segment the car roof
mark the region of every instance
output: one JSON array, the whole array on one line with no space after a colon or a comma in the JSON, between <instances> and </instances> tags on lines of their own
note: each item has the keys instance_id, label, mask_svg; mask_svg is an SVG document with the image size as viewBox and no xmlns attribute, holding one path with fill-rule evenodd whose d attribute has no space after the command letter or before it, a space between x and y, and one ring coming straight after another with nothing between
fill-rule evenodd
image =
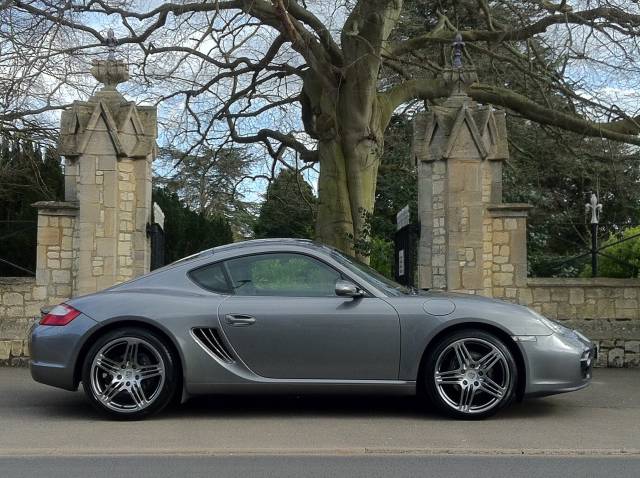
<instances>
[{"instance_id":1,"label":"car roof","mask_svg":"<svg viewBox=\"0 0 640 478\"><path fill-rule=\"evenodd\" d=\"M247 248L252 248L273 245L285 245L296 246L306 248L311 248L324 251L326 253L330 253L333 249L323 244L309 239L289 238L267 238L263 239L254 239L241 241L227 244L204 250L186 257L180 259L170 264L171 266L202 258L208 255L213 255L219 252L230 252Z\"/></svg>"},{"instance_id":2,"label":"car roof","mask_svg":"<svg viewBox=\"0 0 640 478\"><path fill-rule=\"evenodd\" d=\"M218 251L246 248L249 247L255 247L273 245L289 245L327 250L327 246L309 239L291 238L266 238L264 239L254 239L237 242L215 247L215 248L209 250L214 253Z\"/></svg>"}]
</instances>

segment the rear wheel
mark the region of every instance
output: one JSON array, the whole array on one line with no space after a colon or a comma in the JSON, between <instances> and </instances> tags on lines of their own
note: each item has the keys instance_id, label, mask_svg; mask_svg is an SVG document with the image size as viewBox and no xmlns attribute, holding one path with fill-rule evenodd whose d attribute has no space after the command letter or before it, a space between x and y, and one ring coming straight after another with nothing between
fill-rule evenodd
<instances>
[{"instance_id":1,"label":"rear wheel","mask_svg":"<svg viewBox=\"0 0 640 478\"><path fill-rule=\"evenodd\" d=\"M144 329L128 327L110 332L99 338L88 352L83 365L83 387L91 402L95 408L111 417L119 419L140 419L160 411L170 403L175 394L177 385L176 381L177 375L176 362L171 352L164 342L154 334Z\"/></svg>"},{"instance_id":2,"label":"rear wheel","mask_svg":"<svg viewBox=\"0 0 640 478\"><path fill-rule=\"evenodd\" d=\"M481 419L492 415L510 403L514 399L517 380L517 367L512 354L506 345L497 336L481 330L463 330L454 333L441 340L427 359L425 370L426 375L425 380L427 394L433 403L442 411L457 418L470 419Z\"/></svg>"}]
</instances>

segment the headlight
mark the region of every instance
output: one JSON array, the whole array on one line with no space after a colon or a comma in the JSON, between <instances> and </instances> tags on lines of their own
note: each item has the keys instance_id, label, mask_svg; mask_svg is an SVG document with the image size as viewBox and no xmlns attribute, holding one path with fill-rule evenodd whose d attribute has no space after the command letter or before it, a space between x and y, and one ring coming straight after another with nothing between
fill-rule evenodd
<instances>
[{"instance_id":1,"label":"headlight","mask_svg":"<svg viewBox=\"0 0 640 478\"><path fill-rule=\"evenodd\" d=\"M532 309L529 309L530 311L535 317L552 331L556 333L565 335L569 334L569 335L573 333L572 329L560 324L545 317L539 313Z\"/></svg>"}]
</instances>

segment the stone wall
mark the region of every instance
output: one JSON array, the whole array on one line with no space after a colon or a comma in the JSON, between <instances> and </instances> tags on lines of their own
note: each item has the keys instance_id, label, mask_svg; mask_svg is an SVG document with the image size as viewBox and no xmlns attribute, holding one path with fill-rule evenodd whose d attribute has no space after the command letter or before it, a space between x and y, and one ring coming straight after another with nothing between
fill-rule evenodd
<instances>
[{"instance_id":1,"label":"stone wall","mask_svg":"<svg viewBox=\"0 0 640 478\"><path fill-rule=\"evenodd\" d=\"M71 297L74 279L72 274L75 256L74 247L76 240L75 236L76 216L79 207L73 203L53 202L40 202L33 205L38 209L38 230L37 261L35 293L49 304L58 304Z\"/></svg>"},{"instance_id":2,"label":"stone wall","mask_svg":"<svg viewBox=\"0 0 640 478\"><path fill-rule=\"evenodd\" d=\"M598 366L640 366L640 280L592 279L528 279L527 274L527 219L529 204L502 204L502 163L508 158L507 133L504 112L474 102L461 91L457 91L442 104L416 116L414 123L413 153L418 173L418 214L420 219L421 233L418 249L417 282L420 287L483 295L530 306L549 318L564 321L568 326L578 329L597 343L599 351Z\"/></svg>"},{"instance_id":3,"label":"stone wall","mask_svg":"<svg viewBox=\"0 0 640 478\"><path fill-rule=\"evenodd\" d=\"M150 264L150 242L146 231L151 219L151 166L155 153L157 132L155 107L137 105L126 100L115 87L128 78L127 67L121 60L94 60L91 72L104 86L86 101L77 101L62 114L58 151L65 157L65 202L43 201L33 205L38 209L37 265L35 278L0 278L0 364L24 364L29 354L27 336L30 327L39 315L40 307L62 303L74 296L89 294L148 272Z\"/></svg>"},{"instance_id":4,"label":"stone wall","mask_svg":"<svg viewBox=\"0 0 640 478\"><path fill-rule=\"evenodd\" d=\"M628 279L595 278L579 279L543 279L529 279L527 288L518 289L517 302L531 307L547 317L564 323L568 326L579 330L595 342L599 348L598 365L612 367L640 367L640 280Z\"/></svg>"},{"instance_id":5,"label":"stone wall","mask_svg":"<svg viewBox=\"0 0 640 478\"><path fill-rule=\"evenodd\" d=\"M40 314L40 308L46 301L46 287L36 287L35 278L19 278L0 278L0 365L22 365L26 363L29 354L27 334L31 326Z\"/></svg>"}]
</instances>

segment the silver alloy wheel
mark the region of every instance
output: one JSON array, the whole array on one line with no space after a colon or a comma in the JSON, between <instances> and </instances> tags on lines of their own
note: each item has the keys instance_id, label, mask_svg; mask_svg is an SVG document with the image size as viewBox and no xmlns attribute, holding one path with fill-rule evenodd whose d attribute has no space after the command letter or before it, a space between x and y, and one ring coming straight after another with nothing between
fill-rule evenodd
<instances>
[{"instance_id":1,"label":"silver alloy wheel","mask_svg":"<svg viewBox=\"0 0 640 478\"><path fill-rule=\"evenodd\" d=\"M475 414L485 412L499 405L507 392L511 379L509 366L506 358L502 351L493 344L483 339L477 338L463 338L453 342L444 349L437 358L434 375L435 384L439 395L444 401L448 405L458 412L469 414Z\"/></svg>"},{"instance_id":2,"label":"silver alloy wheel","mask_svg":"<svg viewBox=\"0 0 640 478\"><path fill-rule=\"evenodd\" d=\"M111 341L104 345L95 356L92 363L90 373L91 388L96 399L106 407L117 412L127 413L138 412L150 406L159 395L164 385L166 373L164 363L158 350L150 343L142 338L134 337L122 337Z\"/></svg>"}]
</instances>

